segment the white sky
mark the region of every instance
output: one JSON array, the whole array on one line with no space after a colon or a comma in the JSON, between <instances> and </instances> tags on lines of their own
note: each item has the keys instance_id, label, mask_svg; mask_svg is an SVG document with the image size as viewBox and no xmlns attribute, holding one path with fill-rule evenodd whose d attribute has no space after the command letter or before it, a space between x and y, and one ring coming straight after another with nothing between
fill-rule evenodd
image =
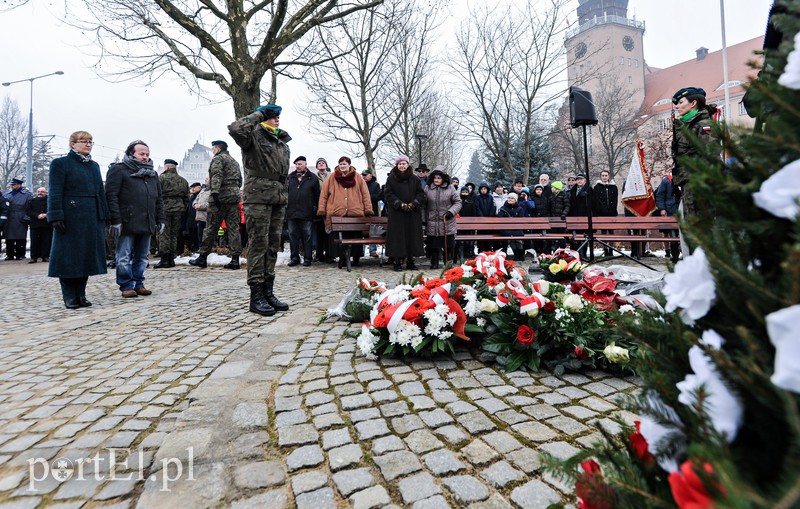
<instances>
[{"instance_id":1,"label":"white sky","mask_svg":"<svg viewBox=\"0 0 800 509\"><path fill-rule=\"evenodd\" d=\"M207 145L214 139L229 139L226 127L233 119L232 103L207 104L193 95L176 79L162 78L154 86L146 87L138 82L110 83L100 78L93 69L95 62L80 45L84 42L76 29L66 26L57 16L63 16L63 4L46 0L32 0L27 6L0 15L0 53L3 65L0 71L0 82L13 81L61 70L65 75L44 78L34 82L34 124L40 134L56 135L52 145L55 153L67 151L69 133L78 130L91 131L97 143L92 154L104 170L117 154L121 154L129 141L140 138L149 143L152 157L158 166L166 158L182 159L186 151L198 140ZM645 21L644 52L649 65L660 68L693 58L698 47L704 46L715 52L721 48L720 2L716 0L630 0L628 16ZM312 163L318 157L325 157L331 165L348 150L335 144L319 141L325 134L325 125L311 124L302 114L301 94L292 94L288 88L299 88L293 84L278 89L279 102L284 108L281 118L282 125L292 136L292 158L304 154ZM763 34L772 0L725 0L726 33L729 46ZM24 116L28 114L30 85L26 82L0 88L0 93L16 99ZM467 4L469 0L450 0L454 12L467 12L457 4ZM354 160L354 165L364 170L364 161ZM440 44L445 45L448 38L443 37ZM379 168L382 175L388 168ZM231 150L238 158L238 150Z\"/></svg>"}]
</instances>

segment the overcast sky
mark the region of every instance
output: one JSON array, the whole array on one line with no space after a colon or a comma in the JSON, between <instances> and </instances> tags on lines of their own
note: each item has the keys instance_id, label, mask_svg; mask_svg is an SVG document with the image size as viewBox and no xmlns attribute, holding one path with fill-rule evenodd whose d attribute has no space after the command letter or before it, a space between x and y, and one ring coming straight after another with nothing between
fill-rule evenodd
<instances>
[{"instance_id":1,"label":"overcast sky","mask_svg":"<svg viewBox=\"0 0 800 509\"><path fill-rule=\"evenodd\" d=\"M134 82L111 83L100 78L94 70L96 62L82 46L84 40L77 30L63 23L63 3L44 0L31 0L28 5L0 15L0 45L3 65L0 71L0 82L12 81L62 70L64 75L44 78L34 82L34 125L42 135L56 135L53 141L54 153L67 151L69 134L77 129L91 131L97 143L93 155L103 169L117 155L122 153L129 141L139 138L147 141L157 165L165 158L182 159L185 153L197 140L206 145L216 138L229 139L226 127L233 119L232 102L209 104L192 95L177 79L161 78L153 87ZM651 67L663 68L693 58L698 47L704 46L715 52L721 48L720 2L716 0L630 0L628 16L645 22L644 50L647 62ZM285 85L278 90L279 104L285 106L280 123L295 139L291 142L292 158L302 154L313 160L325 156L330 164L348 151L344 147L318 140L325 138L326 126L309 122L303 115L302 94L292 94ZM724 0L728 46L763 34L772 0ZM30 108L28 82L0 88L0 92L16 100L25 116ZM468 12L463 6L476 0L451 0L454 12ZM386 168L379 168L380 175L385 175ZM446 35L439 44L446 45ZM465 174L466 167L457 174Z\"/></svg>"}]
</instances>

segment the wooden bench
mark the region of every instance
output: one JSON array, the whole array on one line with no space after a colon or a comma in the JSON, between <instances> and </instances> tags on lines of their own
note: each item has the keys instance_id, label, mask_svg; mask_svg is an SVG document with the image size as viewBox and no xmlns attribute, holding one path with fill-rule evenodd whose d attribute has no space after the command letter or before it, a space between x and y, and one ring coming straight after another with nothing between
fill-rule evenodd
<instances>
[{"instance_id":1,"label":"wooden bench","mask_svg":"<svg viewBox=\"0 0 800 509\"><path fill-rule=\"evenodd\" d=\"M595 239L608 243L613 242L640 242L655 241L669 243L681 241L678 237L665 237L663 233L669 231L679 232L678 223L675 217L664 216L631 217L625 216L615 216L611 217L593 217L592 224ZM588 238L588 217L567 217L567 230L573 233L573 240L583 241ZM612 231L615 233L601 233L605 231ZM642 233L629 233L633 230ZM616 233L620 230L624 230L624 233Z\"/></svg>"},{"instance_id":2,"label":"wooden bench","mask_svg":"<svg viewBox=\"0 0 800 509\"><path fill-rule=\"evenodd\" d=\"M332 232L338 235L332 240L337 244L344 246L344 256L346 260L347 271L351 272L351 248L355 245L361 246L374 244L381 245L385 243L385 237L370 237L369 232L370 226L374 224L380 225L388 230L388 218L380 216L358 217L337 217L335 216L331 218L331 223ZM361 232L361 237L347 238L343 237L345 232ZM379 265L383 266L383 253L381 252L379 256Z\"/></svg>"}]
</instances>

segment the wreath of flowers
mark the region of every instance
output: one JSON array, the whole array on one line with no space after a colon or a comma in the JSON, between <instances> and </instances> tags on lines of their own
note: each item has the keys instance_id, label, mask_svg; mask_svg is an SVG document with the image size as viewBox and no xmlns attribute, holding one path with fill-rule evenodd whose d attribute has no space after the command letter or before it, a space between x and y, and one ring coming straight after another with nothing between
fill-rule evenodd
<instances>
[{"instance_id":1,"label":"wreath of flowers","mask_svg":"<svg viewBox=\"0 0 800 509\"><path fill-rule=\"evenodd\" d=\"M552 254L539 254L538 259L544 278L551 282L574 281L583 268L579 255L576 251L567 249L558 249Z\"/></svg>"}]
</instances>

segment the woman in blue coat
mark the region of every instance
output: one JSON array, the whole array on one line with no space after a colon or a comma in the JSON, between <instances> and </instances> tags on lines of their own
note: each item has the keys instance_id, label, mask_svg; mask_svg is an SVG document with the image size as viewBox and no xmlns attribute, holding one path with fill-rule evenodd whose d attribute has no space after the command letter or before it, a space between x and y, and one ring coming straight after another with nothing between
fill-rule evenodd
<instances>
[{"instance_id":1,"label":"woman in blue coat","mask_svg":"<svg viewBox=\"0 0 800 509\"><path fill-rule=\"evenodd\" d=\"M47 219L54 226L54 235L50 256L49 277L59 277L64 303L68 309L92 306L85 293L88 276L106 273L105 252L105 225L108 218L108 209L99 165L90 158L93 146L92 135L84 130L70 134L70 153L51 162L49 173L49 186Z\"/></svg>"}]
</instances>

